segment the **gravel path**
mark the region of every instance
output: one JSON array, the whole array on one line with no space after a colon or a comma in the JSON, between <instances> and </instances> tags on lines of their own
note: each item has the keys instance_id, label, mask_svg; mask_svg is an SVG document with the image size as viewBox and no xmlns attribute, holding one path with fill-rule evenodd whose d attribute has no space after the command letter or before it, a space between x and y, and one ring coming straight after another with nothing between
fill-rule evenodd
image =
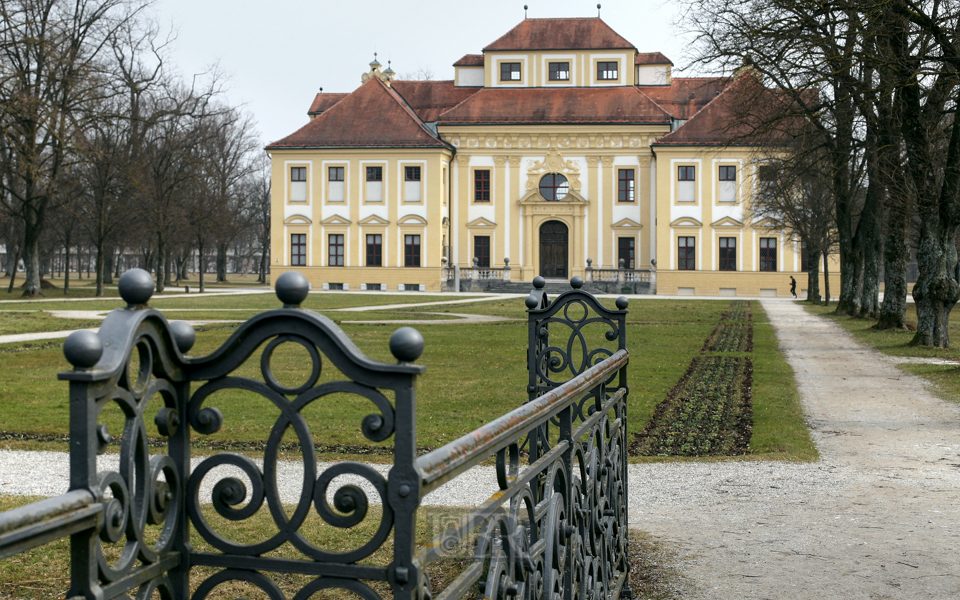
<instances>
[{"instance_id":1,"label":"gravel path","mask_svg":"<svg viewBox=\"0 0 960 600\"><path fill-rule=\"evenodd\" d=\"M683 579L684 597L691 600L762 599L960 599L960 566L956 557L960 542L960 407L936 399L919 379L902 373L892 359L863 348L834 323L811 316L791 301L763 300L764 307L776 329L784 353L796 373L803 402L822 459L816 463L744 462L646 464L630 466L630 526L650 533L676 552L676 567ZM55 495L66 490L66 453L0 451L0 493ZM476 469L469 481L451 483L425 498L428 504L472 506L496 489L492 469ZM298 464L282 465L283 501L294 502L302 477ZM103 468L116 458L105 455Z\"/></svg>"},{"instance_id":2,"label":"gravel path","mask_svg":"<svg viewBox=\"0 0 960 600\"><path fill-rule=\"evenodd\" d=\"M930 395L921 379L903 374L889 358L859 345L835 323L811 316L793 302L766 300L762 303L775 327L782 348L797 377L803 402L822 460L813 464L792 464L761 462L691 463L644 465L630 484L630 525L650 533L679 552L678 569L694 589L683 597L694 599L937 599L960 598L960 566L956 557L960 542L960 408Z\"/></svg>"}]
</instances>

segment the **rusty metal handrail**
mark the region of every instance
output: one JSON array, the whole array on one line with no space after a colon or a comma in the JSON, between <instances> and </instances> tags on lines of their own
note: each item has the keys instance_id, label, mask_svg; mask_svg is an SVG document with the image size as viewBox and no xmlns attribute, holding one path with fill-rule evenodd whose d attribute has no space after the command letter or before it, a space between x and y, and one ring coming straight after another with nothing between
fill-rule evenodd
<instances>
[{"instance_id":1,"label":"rusty metal handrail","mask_svg":"<svg viewBox=\"0 0 960 600\"><path fill-rule=\"evenodd\" d=\"M627 350L618 350L612 356L574 378L534 400L457 439L418 458L417 467L421 474L424 495L487 458L502 447L517 440L519 436L544 423L561 410L581 400L602 382L616 374L628 361Z\"/></svg>"}]
</instances>

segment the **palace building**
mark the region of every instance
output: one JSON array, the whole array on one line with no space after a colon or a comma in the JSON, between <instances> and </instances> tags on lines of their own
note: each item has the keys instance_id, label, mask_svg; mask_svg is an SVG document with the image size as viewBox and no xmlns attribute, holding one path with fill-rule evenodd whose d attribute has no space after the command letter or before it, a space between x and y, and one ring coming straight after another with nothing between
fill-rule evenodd
<instances>
[{"instance_id":1,"label":"palace building","mask_svg":"<svg viewBox=\"0 0 960 600\"><path fill-rule=\"evenodd\" d=\"M455 270L463 281L482 277L529 282L533 277L606 279L646 283L659 294L728 295L788 295L790 274L804 284L801 244L768 221L752 218L749 206L757 190L762 154L756 146L730 144L728 126L735 89L753 74L729 78L674 78L671 61L660 52L641 52L600 18L526 19L477 54L467 54L455 62L453 81L402 81L375 60L352 93L319 93L308 110L309 120L300 130L266 147L272 159L272 268L275 276L291 268L303 272L315 289L450 290Z\"/></svg>"}]
</instances>

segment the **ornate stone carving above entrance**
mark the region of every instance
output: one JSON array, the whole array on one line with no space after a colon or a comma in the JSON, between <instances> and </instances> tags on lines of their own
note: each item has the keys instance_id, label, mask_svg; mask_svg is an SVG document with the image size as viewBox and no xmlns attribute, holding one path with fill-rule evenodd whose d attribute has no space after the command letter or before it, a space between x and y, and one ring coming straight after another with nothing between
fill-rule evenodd
<instances>
[{"instance_id":1,"label":"ornate stone carving above entrance","mask_svg":"<svg viewBox=\"0 0 960 600\"><path fill-rule=\"evenodd\" d=\"M549 173L559 173L564 175L569 183L570 190L579 194L581 187L579 176L580 172L580 166L578 161L564 160L559 152L555 151L547 154L543 161L537 160L531 161L527 169L528 177L526 187L529 193L538 189L540 178Z\"/></svg>"}]
</instances>

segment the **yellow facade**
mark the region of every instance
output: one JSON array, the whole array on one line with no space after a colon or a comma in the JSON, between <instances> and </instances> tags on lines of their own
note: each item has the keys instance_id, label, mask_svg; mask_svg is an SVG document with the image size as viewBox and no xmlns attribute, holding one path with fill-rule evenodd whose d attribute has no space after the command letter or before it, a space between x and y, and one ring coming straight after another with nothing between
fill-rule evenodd
<instances>
[{"instance_id":1,"label":"yellow facade","mask_svg":"<svg viewBox=\"0 0 960 600\"><path fill-rule=\"evenodd\" d=\"M443 223L448 201L449 167L452 153L448 151L388 150L272 150L272 271L275 277L291 268L305 273L314 289L333 289L362 290L373 284L384 290L410 289L439 291L442 249L446 241L446 228ZM420 236L420 268L404 267L404 243L406 234ZM308 192L305 200L293 199L290 171L295 167L306 167ZM367 166L382 168L382 182L379 199L370 197L365 175ZM291 237L295 234L306 235L305 264L293 266ZM404 167L420 167L420 194L407 195ZM380 266L368 267L367 235L380 235ZM332 235L343 235L343 266L331 266L331 239ZM339 194L330 178L331 168L343 168L343 191Z\"/></svg>"},{"instance_id":2,"label":"yellow facade","mask_svg":"<svg viewBox=\"0 0 960 600\"><path fill-rule=\"evenodd\" d=\"M358 91L324 105L319 95L311 112L317 122L269 148L273 163L273 273L295 268L305 273L315 289L398 289L443 290L455 266L466 277L476 258L492 269L510 265L512 281L529 281L538 274L565 279L595 269L616 269L624 257L628 269L654 272L656 294L788 296L791 275L797 278L799 292L805 288L799 241L780 230L773 221L754 219L749 208L755 196L761 152L683 133L709 131L728 80L673 79L668 59L657 53L640 54L600 20L526 20L479 55L467 55L456 64L454 81L406 83L380 72L375 60ZM420 145L382 141L374 135L370 146L327 143L325 136L353 113L370 108L350 98L360 94L416 115ZM542 40L548 32L570 26L583 30L573 40L596 39L595 47L521 47L526 40ZM370 263L369 235L379 235L383 245L379 264ZM419 263L409 265L407 236L419 236ZM408 167L419 167L419 192L411 193L405 173ZM370 190L369 167L382 169L380 192ZM331 189L330 167L342 168L343 184Z\"/></svg>"}]
</instances>

